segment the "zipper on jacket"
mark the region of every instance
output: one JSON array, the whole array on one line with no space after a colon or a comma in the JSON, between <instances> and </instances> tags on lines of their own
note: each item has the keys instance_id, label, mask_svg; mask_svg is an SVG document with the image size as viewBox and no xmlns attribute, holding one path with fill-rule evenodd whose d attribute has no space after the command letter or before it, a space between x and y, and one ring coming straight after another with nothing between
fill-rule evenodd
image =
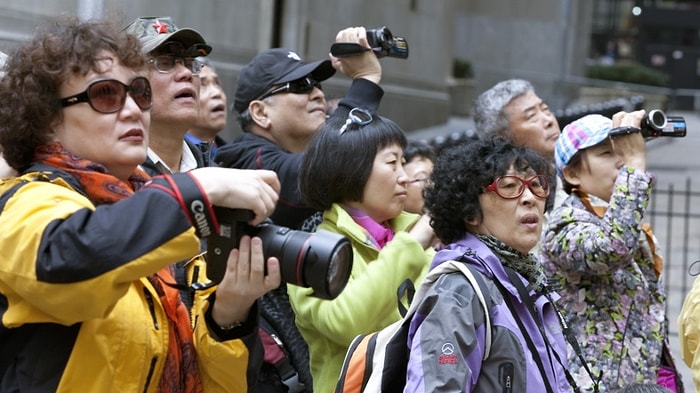
<instances>
[{"instance_id":1,"label":"zipper on jacket","mask_svg":"<svg viewBox=\"0 0 700 393\"><path fill-rule=\"evenodd\" d=\"M514 369L513 364L509 362L505 362L499 366L499 378L501 385L503 388L502 393L512 393L513 389L512 384L513 386Z\"/></svg>"},{"instance_id":2,"label":"zipper on jacket","mask_svg":"<svg viewBox=\"0 0 700 393\"><path fill-rule=\"evenodd\" d=\"M148 304L149 310L151 314L153 321L154 326L156 330L159 330L159 325L155 310L155 306L152 295L151 294L146 287L144 290L145 298Z\"/></svg>"},{"instance_id":3,"label":"zipper on jacket","mask_svg":"<svg viewBox=\"0 0 700 393\"><path fill-rule=\"evenodd\" d=\"M150 366L149 369L147 376L146 382L144 386L143 392L145 393L147 392L150 385L150 383L154 373L156 364L157 362L157 356L154 356L151 360Z\"/></svg>"},{"instance_id":4,"label":"zipper on jacket","mask_svg":"<svg viewBox=\"0 0 700 393\"><path fill-rule=\"evenodd\" d=\"M195 265L193 269L192 278L191 283L184 283L189 286L187 291L189 298L189 306L188 310L192 320L192 309L194 306L196 292L191 284L199 281L200 267Z\"/></svg>"}]
</instances>

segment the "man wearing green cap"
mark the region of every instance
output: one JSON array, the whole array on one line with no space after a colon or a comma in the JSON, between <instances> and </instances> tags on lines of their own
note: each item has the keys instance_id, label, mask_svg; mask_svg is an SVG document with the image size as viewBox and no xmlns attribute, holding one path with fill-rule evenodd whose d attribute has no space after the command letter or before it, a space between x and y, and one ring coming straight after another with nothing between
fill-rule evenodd
<instances>
[{"instance_id":1,"label":"man wearing green cap","mask_svg":"<svg viewBox=\"0 0 700 393\"><path fill-rule=\"evenodd\" d=\"M170 17L140 17L126 27L125 31L139 38L144 53L149 57L150 69L149 78L153 92L153 104L152 108L148 157L142 168L151 175L158 174L183 172L209 165L208 154L204 154L199 146L186 141L184 137L189 128L193 126L197 120L200 85L199 73L203 65L196 57L208 55L212 49L199 32L189 28L178 28Z\"/></svg>"}]
</instances>

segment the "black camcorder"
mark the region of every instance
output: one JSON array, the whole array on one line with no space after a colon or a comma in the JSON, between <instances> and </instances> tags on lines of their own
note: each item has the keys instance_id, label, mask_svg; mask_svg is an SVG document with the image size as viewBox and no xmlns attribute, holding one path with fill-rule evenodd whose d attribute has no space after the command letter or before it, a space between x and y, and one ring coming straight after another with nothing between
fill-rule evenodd
<instances>
[{"instance_id":1,"label":"black camcorder","mask_svg":"<svg viewBox=\"0 0 700 393\"><path fill-rule=\"evenodd\" d=\"M640 129L641 133L644 138L670 137L686 137L686 123L684 118L680 116L668 116L660 109L649 110L642 120ZM618 127L611 132L609 136L614 136L627 134L639 131L634 127Z\"/></svg>"},{"instance_id":2,"label":"black camcorder","mask_svg":"<svg viewBox=\"0 0 700 393\"><path fill-rule=\"evenodd\" d=\"M370 29L366 30L366 36L369 45L378 58L386 57L390 57L402 59L407 59L409 51L407 42L403 37L395 36L392 33L386 26L380 28ZM334 43L331 47L331 54L336 57L345 57L358 55L370 49L362 47L361 45L354 43Z\"/></svg>"},{"instance_id":3,"label":"black camcorder","mask_svg":"<svg viewBox=\"0 0 700 393\"><path fill-rule=\"evenodd\" d=\"M387 56L396 58L405 59L408 57L408 46L407 41L403 38L398 36L394 36L387 27L382 27L380 28L370 29L366 31L367 40L370 46L377 56L379 58Z\"/></svg>"},{"instance_id":4,"label":"black camcorder","mask_svg":"<svg viewBox=\"0 0 700 393\"><path fill-rule=\"evenodd\" d=\"M333 299L339 295L347 283L351 272L353 257L352 247L348 239L341 235L329 231L321 230L311 233L274 225L269 220L255 227L246 223L252 216L252 211L215 207L214 211L219 223L219 233L207 238L207 276L214 282L219 283L225 274L229 252L238 245L243 235L261 237L265 259L276 256L279 260L282 279L287 283L304 287L311 287L314 291L313 296L324 299Z\"/></svg>"},{"instance_id":5,"label":"black camcorder","mask_svg":"<svg viewBox=\"0 0 700 393\"><path fill-rule=\"evenodd\" d=\"M641 124L642 136L646 138L667 137L686 137L686 123L684 118L679 116L667 116L662 110L656 109L648 112L646 116L642 120Z\"/></svg>"}]
</instances>

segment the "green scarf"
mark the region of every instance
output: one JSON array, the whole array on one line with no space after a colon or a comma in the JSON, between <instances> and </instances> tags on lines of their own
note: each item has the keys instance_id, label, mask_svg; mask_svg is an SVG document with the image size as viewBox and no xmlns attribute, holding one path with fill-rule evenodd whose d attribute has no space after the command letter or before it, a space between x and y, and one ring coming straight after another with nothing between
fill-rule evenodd
<instances>
[{"instance_id":1,"label":"green scarf","mask_svg":"<svg viewBox=\"0 0 700 393\"><path fill-rule=\"evenodd\" d=\"M527 288L537 293L541 293L545 287L547 280L542 266L537 259L534 254L524 254L512 248L493 236L489 235L476 234L475 236L483 242L501 261L503 266L511 268L525 278L528 282Z\"/></svg>"}]
</instances>

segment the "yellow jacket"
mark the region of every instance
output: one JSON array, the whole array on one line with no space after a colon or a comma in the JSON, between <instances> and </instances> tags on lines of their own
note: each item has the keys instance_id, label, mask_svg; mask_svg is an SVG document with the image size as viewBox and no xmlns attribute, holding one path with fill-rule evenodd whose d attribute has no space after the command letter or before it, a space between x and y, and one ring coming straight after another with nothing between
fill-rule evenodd
<instances>
[{"instance_id":1,"label":"yellow jacket","mask_svg":"<svg viewBox=\"0 0 700 393\"><path fill-rule=\"evenodd\" d=\"M700 276L695 279L691 289L686 296L680 313L678 319L678 331L680 343L681 355L687 366L691 368L696 391L700 391L700 351L698 351L700 344Z\"/></svg>"},{"instance_id":2,"label":"yellow jacket","mask_svg":"<svg viewBox=\"0 0 700 393\"><path fill-rule=\"evenodd\" d=\"M31 173L18 178L0 181L0 344L0 387L12 386L24 391L87 392L156 392L165 362L170 331L161 300L146 276L178 261L187 261L187 274L191 280L204 279L203 260L199 255L200 243L177 200L166 192L153 188L145 188L130 197L110 205L95 206L60 177L50 181L41 174ZM211 289L194 291L191 314L198 366L205 392L246 392L248 388L246 377L252 348L258 349L256 314L241 327L231 330L220 342L207 312L213 299Z\"/></svg>"}]
</instances>

